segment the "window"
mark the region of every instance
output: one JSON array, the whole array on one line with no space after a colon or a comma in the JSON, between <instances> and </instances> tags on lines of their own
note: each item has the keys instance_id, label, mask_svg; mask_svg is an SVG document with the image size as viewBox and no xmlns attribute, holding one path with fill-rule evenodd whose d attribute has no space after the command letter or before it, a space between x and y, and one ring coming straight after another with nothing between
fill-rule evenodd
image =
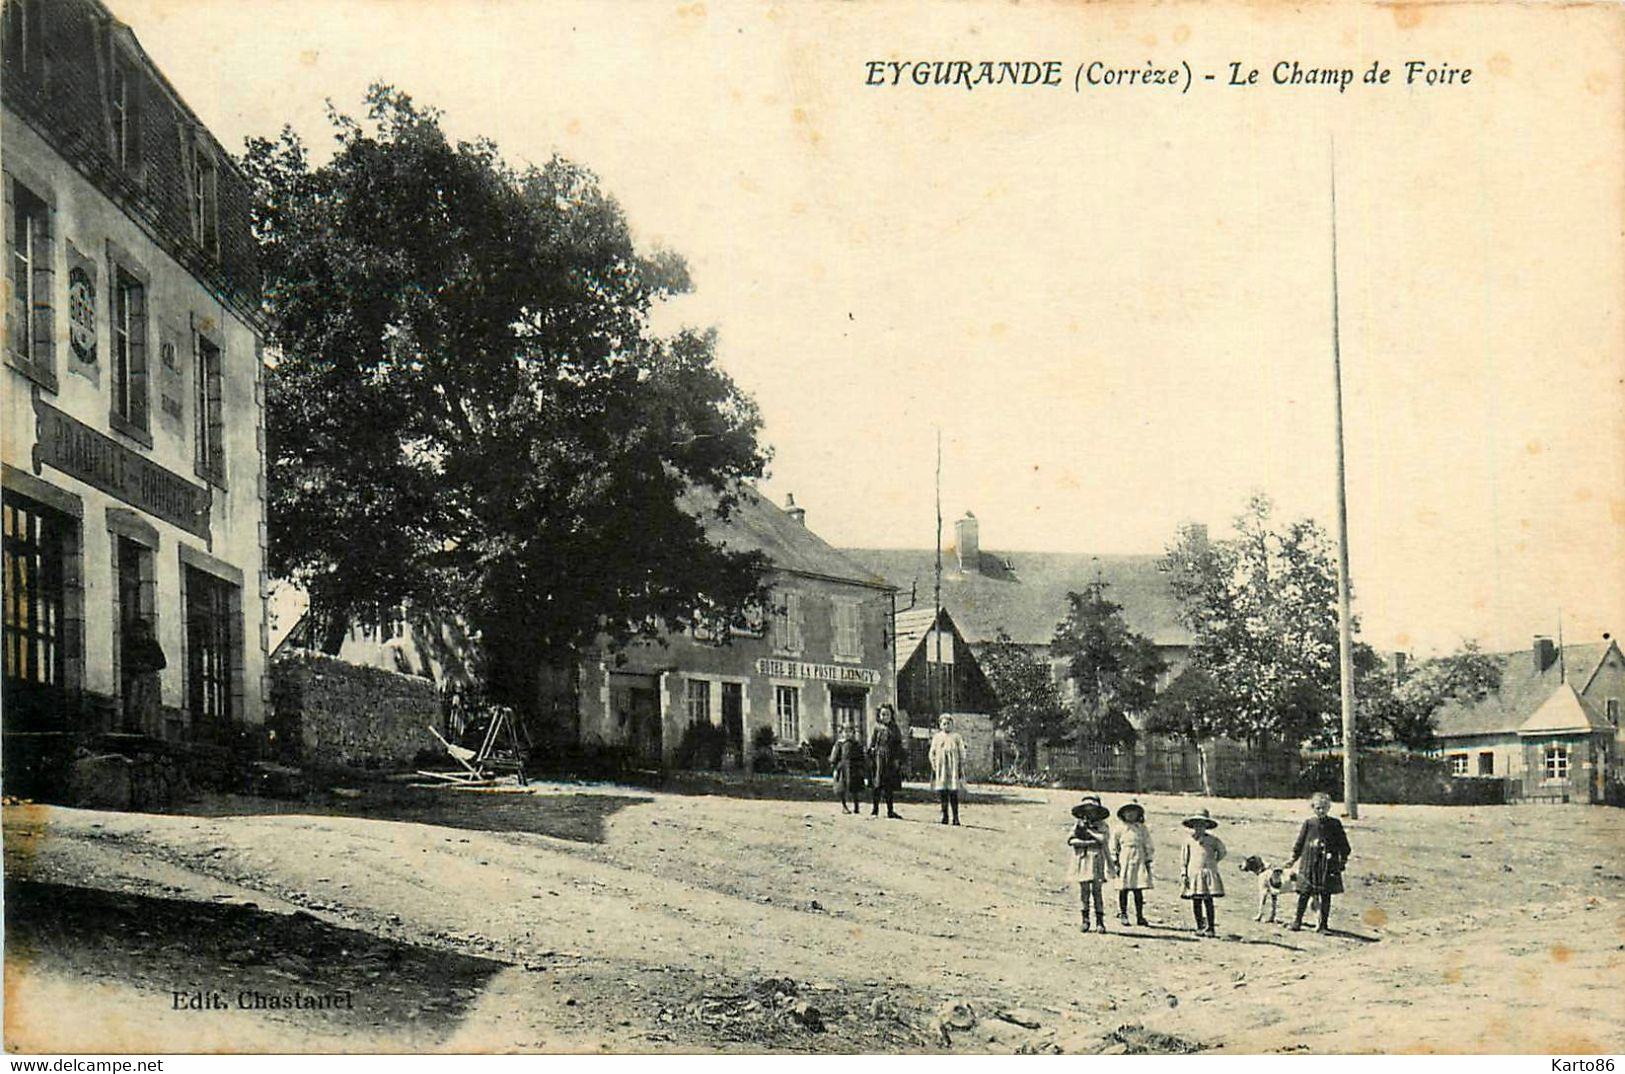
<instances>
[{"instance_id":1,"label":"window","mask_svg":"<svg viewBox=\"0 0 1625 1074\"><path fill-rule=\"evenodd\" d=\"M121 268L117 268L112 307L112 363L113 415L115 428L121 423L144 433L148 427L147 369L146 354L146 309L145 288L141 281Z\"/></svg>"},{"instance_id":2,"label":"window","mask_svg":"<svg viewBox=\"0 0 1625 1074\"><path fill-rule=\"evenodd\" d=\"M1569 751L1567 746L1562 744L1553 744L1546 747L1544 753L1544 776L1547 781L1567 781L1569 769Z\"/></svg>"},{"instance_id":3,"label":"window","mask_svg":"<svg viewBox=\"0 0 1625 1074\"><path fill-rule=\"evenodd\" d=\"M793 591L778 594L773 609L773 645L776 650L791 654L799 654L803 651L801 594Z\"/></svg>"},{"instance_id":4,"label":"window","mask_svg":"<svg viewBox=\"0 0 1625 1074\"><path fill-rule=\"evenodd\" d=\"M195 338L196 354L195 384L197 457L196 468L197 475L220 485L225 484L225 461L223 439L222 392L222 358L220 349L203 335L197 334Z\"/></svg>"},{"instance_id":5,"label":"window","mask_svg":"<svg viewBox=\"0 0 1625 1074\"><path fill-rule=\"evenodd\" d=\"M687 679L685 705L689 724L707 724L711 723L710 682L699 679Z\"/></svg>"},{"instance_id":6,"label":"window","mask_svg":"<svg viewBox=\"0 0 1625 1074\"><path fill-rule=\"evenodd\" d=\"M6 189L10 218L7 234L11 299L7 312L7 346L9 354L23 365L48 376L52 375L54 328L52 307L53 275L49 206L42 198L14 179L8 179Z\"/></svg>"},{"instance_id":7,"label":"window","mask_svg":"<svg viewBox=\"0 0 1625 1074\"><path fill-rule=\"evenodd\" d=\"M120 59L115 61L109 89L110 94L109 107L112 122L113 150L114 160L120 168L128 172L136 171L140 164L140 97L136 77L127 61Z\"/></svg>"},{"instance_id":8,"label":"window","mask_svg":"<svg viewBox=\"0 0 1625 1074\"><path fill-rule=\"evenodd\" d=\"M232 719L233 625L234 586L195 567L186 567L187 696L194 727L219 727Z\"/></svg>"},{"instance_id":9,"label":"window","mask_svg":"<svg viewBox=\"0 0 1625 1074\"><path fill-rule=\"evenodd\" d=\"M799 687L779 685L775 687L775 710L777 739L782 743L794 745L800 742L799 705Z\"/></svg>"},{"instance_id":10,"label":"window","mask_svg":"<svg viewBox=\"0 0 1625 1074\"><path fill-rule=\"evenodd\" d=\"M863 656L860 623L860 603L852 600L838 600L833 604L834 624L833 656L842 660L861 660Z\"/></svg>"},{"instance_id":11,"label":"window","mask_svg":"<svg viewBox=\"0 0 1625 1074\"><path fill-rule=\"evenodd\" d=\"M4 0L4 57L7 68L20 72L30 72L38 68L37 56L39 41L39 23L38 0Z\"/></svg>"},{"instance_id":12,"label":"window","mask_svg":"<svg viewBox=\"0 0 1625 1074\"><path fill-rule=\"evenodd\" d=\"M1468 769L1468 755L1464 753L1458 753L1449 755L1450 770L1452 776L1463 776L1467 775Z\"/></svg>"},{"instance_id":13,"label":"window","mask_svg":"<svg viewBox=\"0 0 1625 1074\"><path fill-rule=\"evenodd\" d=\"M1619 726L1619 699L1615 698L1607 698L1605 701L1605 713L1608 723L1617 730Z\"/></svg>"},{"instance_id":14,"label":"window","mask_svg":"<svg viewBox=\"0 0 1625 1074\"><path fill-rule=\"evenodd\" d=\"M1489 751L1479 752L1478 759L1478 775L1483 776L1492 776L1494 773L1494 753Z\"/></svg>"},{"instance_id":15,"label":"window","mask_svg":"<svg viewBox=\"0 0 1625 1074\"><path fill-rule=\"evenodd\" d=\"M217 170L212 156L202 145L194 145L192 156L192 181L190 197L194 241L210 254L218 250L218 229Z\"/></svg>"},{"instance_id":16,"label":"window","mask_svg":"<svg viewBox=\"0 0 1625 1074\"><path fill-rule=\"evenodd\" d=\"M52 702L64 683L66 655L64 581L68 520L30 499L7 492L3 502L4 619L3 624L5 707L59 709Z\"/></svg>"}]
</instances>

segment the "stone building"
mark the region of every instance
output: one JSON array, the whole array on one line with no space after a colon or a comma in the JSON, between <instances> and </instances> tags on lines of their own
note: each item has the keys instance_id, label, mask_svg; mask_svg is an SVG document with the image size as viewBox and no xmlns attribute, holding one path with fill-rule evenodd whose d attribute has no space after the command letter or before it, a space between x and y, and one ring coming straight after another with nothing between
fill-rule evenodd
<instances>
[{"instance_id":1,"label":"stone building","mask_svg":"<svg viewBox=\"0 0 1625 1074\"><path fill-rule=\"evenodd\" d=\"M850 722L866 735L879 704L892 701L896 670L890 628L895 592L819 538L806 524L805 511L790 500L782 510L748 487L727 521L697 510L705 520L708 539L735 551L762 551L771 563L771 597L757 624L741 634L695 629L617 650L601 646L582 661L570 694L577 709L577 731L582 745L624 748L641 764L671 764L689 724L709 724L723 729L729 755L748 762L757 728L772 728L777 745L789 749Z\"/></svg>"},{"instance_id":2,"label":"stone building","mask_svg":"<svg viewBox=\"0 0 1625 1074\"><path fill-rule=\"evenodd\" d=\"M1614 639L1559 647L1548 637L1536 636L1530 650L1499 655L1503 676L1498 690L1475 702L1451 701L1435 716L1438 750L1456 776L1497 778L1509 781L1509 798L1588 803L1607 799L1609 783L1625 782L1619 712L1625 693L1625 657Z\"/></svg>"},{"instance_id":3,"label":"stone building","mask_svg":"<svg viewBox=\"0 0 1625 1074\"><path fill-rule=\"evenodd\" d=\"M1177 603L1159 566L1161 555L1101 555L1037 552L996 553L983 548L979 520L969 512L954 523L954 544L942 553L941 601L968 642L979 649L1003 631L1037 657L1048 660L1056 626L1067 616L1069 592L1080 592L1096 581L1104 582L1106 598L1120 606L1128 628L1150 639L1167 666L1161 685L1170 681L1187 665L1193 638L1179 620ZM870 570L874 578L898 588L906 604L911 593L919 605L931 605L934 600L936 553L931 549L845 549L844 553ZM1056 677L1062 681L1065 675L1058 667Z\"/></svg>"},{"instance_id":4,"label":"stone building","mask_svg":"<svg viewBox=\"0 0 1625 1074\"><path fill-rule=\"evenodd\" d=\"M121 731L120 703L132 687L123 660L136 620L151 626L168 662L159 675L160 717L144 733L182 740L224 741L262 722L265 705L263 380L249 186L236 165L144 52L133 33L96 0L5 0L2 171L7 291L4 315L4 708L7 733Z\"/></svg>"}]
</instances>

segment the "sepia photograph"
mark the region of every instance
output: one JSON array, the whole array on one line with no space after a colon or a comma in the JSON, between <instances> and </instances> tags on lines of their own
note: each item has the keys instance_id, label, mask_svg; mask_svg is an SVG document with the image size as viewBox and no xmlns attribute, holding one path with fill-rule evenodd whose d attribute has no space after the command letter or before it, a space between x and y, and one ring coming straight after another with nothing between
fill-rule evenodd
<instances>
[{"instance_id":1,"label":"sepia photograph","mask_svg":"<svg viewBox=\"0 0 1625 1074\"><path fill-rule=\"evenodd\" d=\"M8 1056L125 1056L142 1064L53 1070L163 1071L159 1056L504 1055L1183 1056L1520 1055L1564 1072L1606 1071L1625 1048L1625 649L1625 7L1612 3L947 0L0 0L3 274L3 1047Z\"/></svg>"}]
</instances>

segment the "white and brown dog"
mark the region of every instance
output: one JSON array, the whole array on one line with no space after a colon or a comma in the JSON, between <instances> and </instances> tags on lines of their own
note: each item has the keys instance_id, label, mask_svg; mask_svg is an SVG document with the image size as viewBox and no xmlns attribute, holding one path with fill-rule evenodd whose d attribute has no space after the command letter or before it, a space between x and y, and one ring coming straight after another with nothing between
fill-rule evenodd
<instances>
[{"instance_id":1,"label":"white and brown dog","mask_svg":"<svg viewBox=\"0 0 1625 1074\"><path fill-rule=\"evenodd\" d=\"M1277 922L1279 896L1294 890L1296 874L1290 871L1288 866L1272 866L1256 855L1251 855L1246 858L1241 868L1242 872L1256 874L1259 894L1259 906L1255 921L1264 922L1266 906L1268 910L1268 922L1273 923ZM1318 895L1311 900L1318 904Z\"/></svg>"}]
</instances>

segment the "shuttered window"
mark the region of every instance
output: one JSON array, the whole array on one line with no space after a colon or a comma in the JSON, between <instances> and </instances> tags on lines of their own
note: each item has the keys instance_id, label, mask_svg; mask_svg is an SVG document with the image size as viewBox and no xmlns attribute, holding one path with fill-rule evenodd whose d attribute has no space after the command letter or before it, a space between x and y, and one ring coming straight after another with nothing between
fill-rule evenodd
<instances>
[{"instance_id":1,"label":"shuttered window","mask_svg":"<svg viewBox=\"0 0 1625 1074\"><path fill-rule=\"evenodd\" d=\"M11 295L6 314L6 347L14 363L54 390L54 355L53 266L50 208L43 198L9 176L5 184L7 219L7 256Z\"/></svg>"},{"instance_id":2,"label":"shuttered window","mask_svg":"<svg viewBox=\"0 0 1625 1074\"><path fill-rule=\"evenodd\" d=\"M196 361L194 375L196 426L196 473L215 484L225 486L224 429L222 407L222 354L220 348L201 333L194 333L194 340Z\"/></svg>"},{"instance_id":3,"label":"shuttered window","mask_svg":"<svg viewBox=\"0 0 1625 1074\"><path fill-rule=\"evenodd\" d=\"M146 291L142 282L123 269L116 269L112 314L113 415L141 432L148 430L147 357L146 338L147 334Z\"/></svg>"}]
</instances>

